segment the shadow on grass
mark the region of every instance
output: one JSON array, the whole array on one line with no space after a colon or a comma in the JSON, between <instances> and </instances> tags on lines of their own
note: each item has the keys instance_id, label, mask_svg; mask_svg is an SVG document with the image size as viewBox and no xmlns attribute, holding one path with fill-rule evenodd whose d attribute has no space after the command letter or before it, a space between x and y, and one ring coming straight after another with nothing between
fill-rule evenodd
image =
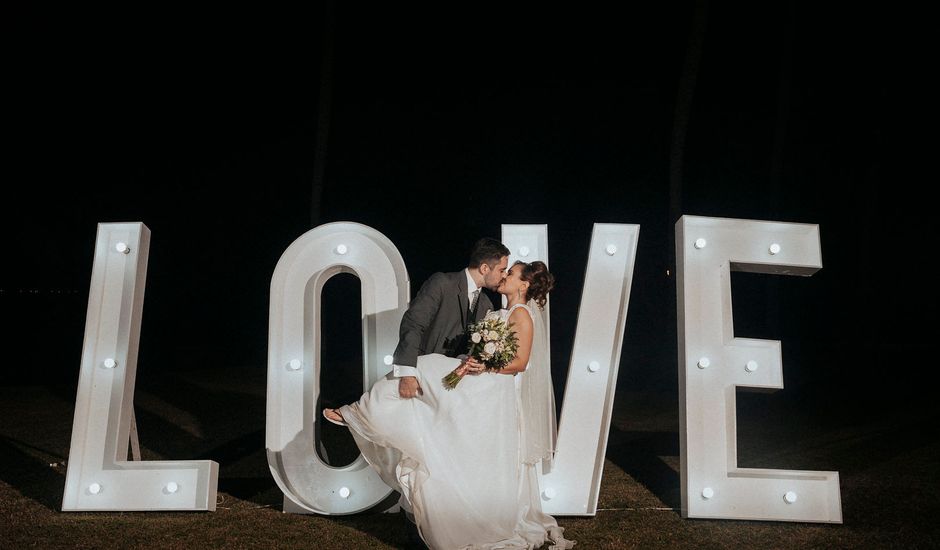
<instances>
[{"instance_id":1,"label":"shadow on grass","mask_svg":"<svg viewBox=\"0 0 940 550\"><path fill-rule=\"evenodd\" d=\"M65 476L51 467L45 462L24 452L15 444L5 437L0 437L0 479L13 487L26 497L53 511L59 511L65 483Z\"/></svg>"},{"instance_id":2,"label":"shadow on grass","mask_svg":"<svg viewBox=\"0 0 940 550\"><path fill-rule=\"evenodd\" d=\"M281 503L281 494L274 481L269 477L220 477L218 481L218 491L232 496L240 500L251 502L260 506L280 507ZM272 494L277 495L272 498Z\"/></svg>"},{"instance_id":3,"label":"shadow on grass","mask_svg":"<svg viewBox=\"0 0 940 550\"><path fill-rule=\"evenodd\" d=\"M668 507L675 509L675 513L679 515L680 499L680 474L662 460L662 456L679 456L679 443L678 432L623 431L611 425L607 448L607 458L638 482L642 484Z\"/></svg>"},{"instance_id":4,"label":"shadow on grass","mask_svg":"<svg viewBox=\"0 0 940 550\"><path fill-rule=\"evenodd\" d=\"M393 491L390 495L366 512L343 516L325 516L330 521L366 533L385 543L395 547L411 550L426 550L427 546L421 539L416 526L407 519L402 512L381 513L398 504L400 494Z\"/></svg>"},{"instance_id":5,"label":"shadow on grass","mask_svg":"<svg viewBox=\"0 0 940 550\"><path fill-rule=\"evenodd\" d=\"M200 460L215 460L221 464L234 463L253 454L261 452L265 444L265 434L263 430L256 430L242 435L225 443L203 453L197 458Z\"/></svg>"},{"instance_id":6,"label":"shadow on grass","mask_svg":"<svg viewBox=\"0 0 940 550\"><path fill-rule=\"evenodd\" d=\"M223 464L231 464L254 452L262 452L264 447L265 406L263 397L229 389L222 383L215 389L209 390L201 384L196 384L176 376L152 377L147 385L138 383L135 404L142 443L163 457L188 457L196 450L201 458L215 460Z\"/></svg>"}]
</instances>

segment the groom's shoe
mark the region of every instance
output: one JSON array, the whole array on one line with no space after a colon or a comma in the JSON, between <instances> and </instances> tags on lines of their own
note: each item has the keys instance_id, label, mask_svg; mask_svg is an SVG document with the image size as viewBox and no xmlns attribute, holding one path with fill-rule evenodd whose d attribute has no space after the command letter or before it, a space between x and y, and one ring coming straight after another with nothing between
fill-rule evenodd
<instances>
[{"instance_id":1,"label":"groom's shoe","mask_svg":"<svg viewBox=\"0 0 940 550\"><path fill-rule=\"evenodd\" d=\"M333 411L338 417L342 418L337 409L331 409L325 408L322 412L323 417L330 422L337 425L346 427L348 424L342 420L337 420L329 417L327 413L329 411Z\"/></svg>"}]
</instances>

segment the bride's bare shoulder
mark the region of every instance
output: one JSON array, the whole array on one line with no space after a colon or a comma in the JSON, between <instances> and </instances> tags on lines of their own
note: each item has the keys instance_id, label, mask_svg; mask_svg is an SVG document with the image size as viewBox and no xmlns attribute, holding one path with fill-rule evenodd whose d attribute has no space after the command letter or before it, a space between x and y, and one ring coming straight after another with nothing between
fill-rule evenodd
<instances>
[{"instance_id":1,"label":"bride's bare shoulder","mask_svg":"<svg viewBox=\"0 0 940 550\"><path fill-rule=\"evenodd\" d=\"M521 324L527 326L531 326L533 322L530 312L524 307L519 306L513 309L509 316L509 321L517 325Z\"/></svg>"}]
</instances>

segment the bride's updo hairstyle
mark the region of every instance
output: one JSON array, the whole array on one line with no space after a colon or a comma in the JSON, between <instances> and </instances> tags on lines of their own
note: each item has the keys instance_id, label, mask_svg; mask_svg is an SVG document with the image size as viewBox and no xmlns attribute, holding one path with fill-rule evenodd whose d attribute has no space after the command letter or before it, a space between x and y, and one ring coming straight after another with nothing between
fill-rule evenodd
<instances>
[{"instance_id":1,"label":"bride's updo hairstyle","mask_svg":"<svg viewBox=\"0 0 940 550\"><path fill-rule=\"evenodd\" d=\"M542 309L547 301L547 294L554 288L554 277L548 270L547 265L540 261L535 261L528 263L517 261L514 265L522 265L521 279L529 283L529 287L527 293L528 298L535 301L539 308Z\"/></svg>"}]
</instances>

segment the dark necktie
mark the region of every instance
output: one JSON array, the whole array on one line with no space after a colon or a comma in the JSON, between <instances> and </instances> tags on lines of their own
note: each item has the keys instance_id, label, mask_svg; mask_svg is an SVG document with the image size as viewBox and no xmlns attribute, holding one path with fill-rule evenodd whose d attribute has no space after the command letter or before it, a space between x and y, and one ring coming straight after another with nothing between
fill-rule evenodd
<instances>
[{"instance_id":1,"label":"dark necktie","mask_svg":"<svg viewBox=\"0 0 940 550\"><path fill-rule=\"evenodd\" d=\"M469 318L471 323L475 322L476 310L479 296L480 292L480 288L473 291L470 303L470 311Z\"/></svg>"}]
</instances>

